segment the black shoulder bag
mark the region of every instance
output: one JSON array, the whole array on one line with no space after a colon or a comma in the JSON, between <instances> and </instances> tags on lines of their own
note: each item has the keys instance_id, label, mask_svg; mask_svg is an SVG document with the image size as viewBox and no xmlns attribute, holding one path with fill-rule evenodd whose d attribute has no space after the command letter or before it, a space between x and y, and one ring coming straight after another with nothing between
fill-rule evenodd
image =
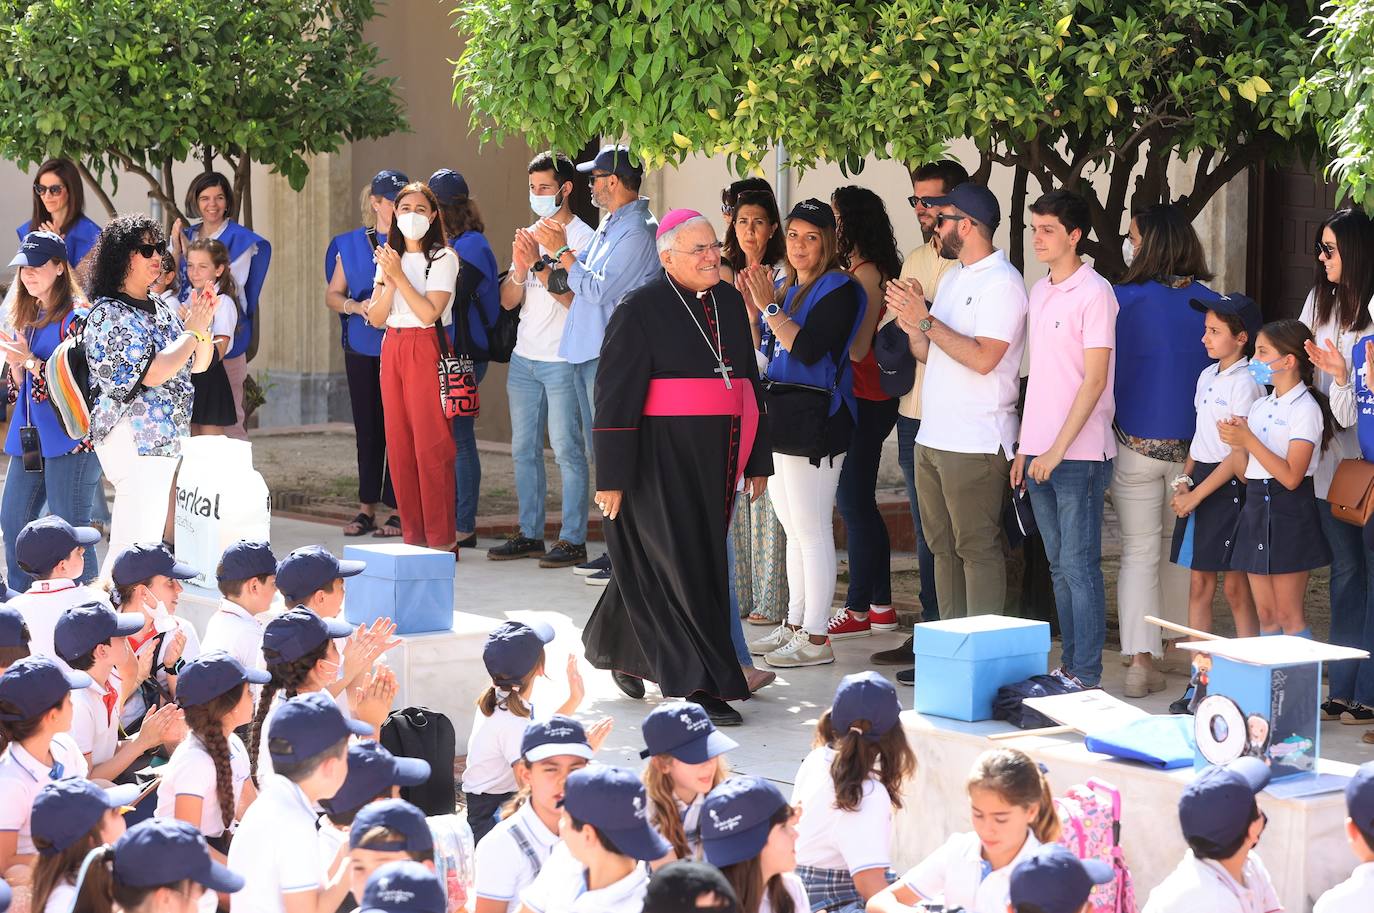
<instances>
[{"instance_id":1,"label":"black shoulder bag","mask_svg":"<svg viewBox=\"0 0 1374 913\"><path fill-rule=\"evenodd\" d=\"M499 308L496 320L492 326L484 326L487 332L487 350L490 362L509 363L516 345L522 304L510 309ZM498 285L507 281L509 277L509 271L499 274Z\"/></svg>"},{"instance_id":2,"label":"black shoulder bag","mask_svg":"<svg viewBox=\"0 0 1374 913\"><path fill-rule=\"evenodd\" d=\"M826 428L830 413L830 404L842 372L842 366L837 366L834 383L828 388L804 384L772 380L765 375L761 380L765 392L771 447L775 452L818 460L829 456L826 440ZM777 338L771 333L766 355L770 364L776 350ZM804 296L797 304L796 310L800 311L805 300ZM814 282L807 295L815 288Z\"/></svg>"}]
</instances>

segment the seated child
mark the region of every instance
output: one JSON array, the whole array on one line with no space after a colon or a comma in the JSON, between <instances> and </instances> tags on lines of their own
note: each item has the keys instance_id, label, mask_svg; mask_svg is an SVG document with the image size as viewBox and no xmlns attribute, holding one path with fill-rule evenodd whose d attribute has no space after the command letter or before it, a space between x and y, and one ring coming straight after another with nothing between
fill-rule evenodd
<instances>
[{"instance_id":1,"label":"seated child","mask_svg":"<svg viewBox=\"0 0 1374 913\"><path fill-rule=\"evenodd\" d=\"M1091 913L1090 894L1094 885L1108 884L1115 879L1113 866L1098 859L1082 860L1062 844L1052 843L1043 845L1013 868L1009 882L1009 905L1006 913Z\"/></svg>"},{"instance_id":2,"label":"seated child","mask_svg":"<svg viewBox=\"0 0 1374 913\"><path fill-rule=\"evenodd\" d=\"M646 892L643 913L695 913L700 910L722 913L740 913L734 889L718 869L709 864L692 860L680 860L669 864L655 872Z\"/></svg>"},{"instance_id":3,"label":"seated child","mask_svg":"<svg viewBox=\"0 0 1374 913\"><path fill-rule=\"evenodd\" d=\"M1346 836L1359 863L1349 879L1324 893L1314 906L1313 913L1349 913L1368 908L1374 895L1374 761L1363 763L1347 785L1345 791L1348 813L1346 824Z\"/></svg>"},{"instance_id":4,"label":"seated child","mask_svg":"<svg viewBox=\"0 0 1374 913\"><path fill-rule=\"evenodd\" d=\"M85 778L71 777L46 783L34 799L31 815L31 836L40 856L33 871L31 909L37 913L68 913L73 909L78 873L88 853L97 847L115 842L126 830L122 809L135 801L141 789L135 784L116 785L104 790Z\"/></svg>"},{"instance_id":5,"label":"seated child","mask_svg":"<svg viewBox=\"0 0 1374 913\"><path fill-rule=\"evenodd\" d=\"M363 897L369 877L380 867L395 861L413 861L427 866L430 871L435 871L433 836L423 812L417 807L400 799L382 799L366 805L354 817L348 839L350 864L349 879L351 893L356 898Z\"/></svg>"},{"instance_id":6,"label":"seated child","mask_svg":"<svg viewBox=\"0 0 1374 913\"><path fill-rule=\"evenodd\" d=\"M340 848L348 843L351 825L358 812L370 803L384 799L399 798L400 787L418 785L427 781L431 772L430 764L423 759L396 756L374 740L351 743L347 757L347 775L343 784L334 796L319 803L326 813L320 824L321 861L327 865Z\"/></svg>"},{"instance_id":7,"label":"seated child","mask_svg":"<svg viewBox=\"0 0 1374 913\"><path fill-rule=\"evenodd\" d=\"M246 668L266 668L261 654L263 631L268 619L267 615L277 591L275 583L277 561L268 543L240 540L225 548L216 571L217 585L223 597L217 610L208 621L202 644L203 651L220 650L233 656Z\"/></svg>"},{"instance_id":8,"label":"seated child","mask_svg":"<svg viewBox=\"0 0 1374 913\"><path fill-rule=\"evenodd\" d=\"M94 587L77 584L83 574L85 547L101 540L100 532L92 527L73 527L60 517L51 515L33 521L26 525L16 538L15 547L16 561L34 578L24 593L9 600L8 605L21 613L29 627L31 653L54 657L53 633L57 620L67 608L106 597Z\"/></svg>"},{"instance_id":9,"label":"seated child","mask_svg":"<svg viewBox=\"0 0 1374 913\"><path fill-rule=\"evenodd\" d=\"M89 910L98 913L158 913L175 910L187 913L200 908L206 892L233 894L244 886L244 878L210 858L208 845L197 830L184 822L165 818L152 818L131 826L112 846L107 846L87 870L78 887L77 910Z\"/></svg>"},{"instance_id":10,"label":"seated child","mask_svg":"<svg viewBox=\"0 0 1374 913\"><path fill-rule=\"evenodd\" d=\"M412 861L397 861L385 864L371 875L362 894L362 909L368 913L447 913L448 896L433 869Z\"/></svg>"},{"instance_id":11,"label":"seated child","mask_svg":"<svg viewBox=\"0 0 1374 913\"><path fill-rule=\"evenodd\" d=\"M717 730L700 704L686 701L670 701L659 705L646 716L642 728L646 748L639 753L650 760L642 773L650 803L650 821L674 847L672 858L663 860L700 858L700 818L702 805L707 794L730 775L724 754L738 747L737 743Z\"/></svg>"},{"instance_id":12,"label":"seated child","mask_svg":"<svg viewBox=\"0 0 1374 913\"><path fill-rule=\"evenodd\" d=\"M178 562L166 546L160 543L129 546L115 559L111 569L110 603L120 612L141 613L145 618L142 630L130 636L129 645L152 670L152 675L128 695L122 716L126 728L133 730L150 710L175 698L177 668L182 661L196 658L202 650L195 626L176 614L184 581L196 578L197 572L188 565Z\"/></svg>"},{"instance_id":13,"label":"seated child","mask_svg":"<svg viewBox=\"0 0 1374 913\"><path fill-rule=\"evenodd\" d=\"M5 605L0 605L0 676L11 665L18 660L29 656L31 639L29 629L22 616L17 610Z\"/></svg>"},{"instance_id":14,"label":"seated child","mask_svg":"<svg viewBox=\"0 0 1374 913\"><path fill-rule=\"evenodd\" d=\"M809 913L811 906L805 886L795 872L797 833L795 828L796 812L776 787L761 778L736 776L713 788L705 800L702 842L706 860L720 869L732 887L742 913ZM860 909L852 903L843 909Z\"/></svg>"}]
</instances>

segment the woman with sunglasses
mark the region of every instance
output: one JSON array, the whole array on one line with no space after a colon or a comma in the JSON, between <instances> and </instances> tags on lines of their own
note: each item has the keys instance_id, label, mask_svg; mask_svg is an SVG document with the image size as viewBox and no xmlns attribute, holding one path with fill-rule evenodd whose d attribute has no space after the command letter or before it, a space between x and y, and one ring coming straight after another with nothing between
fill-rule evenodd
<instances>
[{"instance_id":1,"label":"woman with sunglasses","mask_svg":"<svg viewBox=\"0 0 1374 913\"><path fill-rule=\"evenodd\" d=\"M189 312L184 325L174 308L150 293L150 286L159 279L167 246L157 222L142 214L117 217L104 228L94 253L89 286L91 310L82 339L96 401L91 411L90 437L104 472L115 489L108 562L136 542L161 541L168 512L170 491L180 453L181 440L188 436L193 392L190 371L204 371L211 363L213 343L209 332L217 298L201 289L188 299Z\"/></svg>"},{"instance_id":2,"label":"woman with sunglasses","mask_svg":"<svg viewBox=\"0 0 1374 913\"><path fill-rule=\"evenodd\" d=\"M50 231L62 237L67 249L67 261L84 274L87 264L83 262L94 246L100 234L100 226L84 214L84 193L80 174L74 163L65 158L49 159L41 165L35 177L33 186L32 217L16 229L21 242L30 231Z\"/></svg>"},{"instance_id":3,"label":"woman with sunglasses","mask_svg":"<svg viewBox=\"0 0 1374 913\"><path fill-rule=\"evenodd\" d=\"M1374 330L1374 224L1362 210L1341 210L1328 217L1319 228L1313 250L1317 262L1314 283L1299 317L1311 330L1315 339L1307 343L1307 353L1316 370L1313 388L1329 396L1338 427L1315 472L1314 483L1321 526L1333 554L1330 577L1331 643L1368 650L1374 633L1374 592L1368 584L1372 556L1364 547L1361 528L1334 518L1327 499L1339 462L1362 457L1356 424L1357 412L1351 367L1354 347ZM1374 721L1374 660L1352 660L1330 663L1328 700L1321 705L1322 720L1365 726Z\"/></svg>"}]
</instances>

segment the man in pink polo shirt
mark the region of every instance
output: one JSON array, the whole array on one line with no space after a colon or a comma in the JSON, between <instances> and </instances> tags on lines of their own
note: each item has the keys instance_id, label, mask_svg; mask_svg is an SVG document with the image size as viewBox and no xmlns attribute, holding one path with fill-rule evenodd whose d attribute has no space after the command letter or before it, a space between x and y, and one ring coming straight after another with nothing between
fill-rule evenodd
<instances>
[{"instance_id":1,"label":"man in pink polo shirt","mask_svg":"<svg viewBox=\"0 0 1374 913\"><path fill-rule=\"evenodd\" d=\"M1116 445L1112 429L1115 333L1118 306L1111 285L1082 260L1077 250L1091 223L1087 201L1069 191L1057 190L1044 195L1030 207L1035 255L1050 271L1033 286L1029 299L1029 381L1017 453L1009 475L1012 488L1026 487L1050 564L1063 642L1062 671L1090 687L1100 683L1105 632L1105 594L1100 562L1104 493L1110 482Z\"/></svg>"}]
</instances>

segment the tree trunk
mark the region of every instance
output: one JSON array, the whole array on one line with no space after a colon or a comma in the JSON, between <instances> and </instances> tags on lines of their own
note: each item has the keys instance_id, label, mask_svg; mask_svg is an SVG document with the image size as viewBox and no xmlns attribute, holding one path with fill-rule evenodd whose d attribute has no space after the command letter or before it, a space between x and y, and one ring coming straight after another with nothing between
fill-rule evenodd
<instances>
[{"instance_id":1,"label":"tree trunk","mask_svg":"<svg viewBox=\"0 0 1374 913\"><path fill-rule=\"evenodd\" d=\"M1025 214L1029 173L1024 165L1016 165L1014 174L1010 209L1011 214L1010 229L1010 242L1008 255L1011 263L1024 276L1024 237L1026 222Z\"/></svg>"},{"instance_id":2,"label":"tree trunk","mask_svg":"<svg viewBox=\"0 0 1374 913\"><path fill-rule=\"evenodd\" d=\"M116 209L110 197L102 187L84 162L77 161L76 165L86 184L95 194L105 209L109 218L113 219L117 213Z\"/></svg>"}]
</instances>

